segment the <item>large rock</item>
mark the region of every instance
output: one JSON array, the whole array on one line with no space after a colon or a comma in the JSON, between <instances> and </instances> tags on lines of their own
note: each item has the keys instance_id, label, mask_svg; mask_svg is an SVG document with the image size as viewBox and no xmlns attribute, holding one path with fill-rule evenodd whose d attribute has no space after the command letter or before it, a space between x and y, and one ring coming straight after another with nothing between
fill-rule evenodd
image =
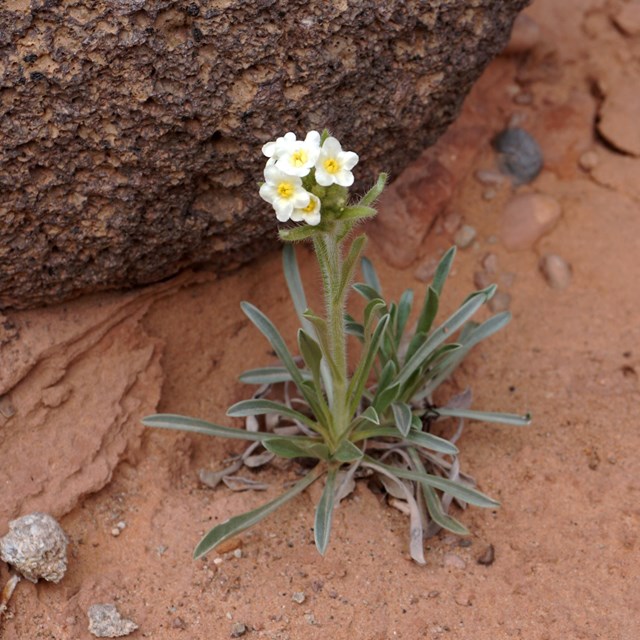
<instances>
[{"instance_id":1,"label":"large rock","mask_svg":"<svg viewBox=\"0 0 640 640\"><path fill-rule=\"evenodd\" d=\"M368 182L382 168L395 174L426 146L434 142L456 115L472 83L507 40L513 19L528 0L434 0L430 1L379 0L201 0L188 3L175 0L22 0L0 4L0 191L0 307L23 308L62 300L90 291L148 283L172 275L186 265L210 261L217 269L253 257L275 237L274 218L256 194L263 161L259 145L284 131L328 127L362 157L358 178Z\"/></svg>"}]
</instances>

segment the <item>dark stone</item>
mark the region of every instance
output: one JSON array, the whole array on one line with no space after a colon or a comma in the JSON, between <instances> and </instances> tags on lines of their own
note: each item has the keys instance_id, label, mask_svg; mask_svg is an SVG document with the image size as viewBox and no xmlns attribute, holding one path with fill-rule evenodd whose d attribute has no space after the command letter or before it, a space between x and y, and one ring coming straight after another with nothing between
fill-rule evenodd
<instances>
[{"instance_id":1,"label":"dark stone","mask_svg":"<svg viewBox=\"0 0 640 640\"><path fill-rule=\"evenodd\" d=\"M218 271L248 260L276 243L275 217L256 192L264 161L260 154L261 144L291 129L299 134L326 127L362 157L356 171L359 190L364 191L381 169L397 175L406 164L437 139L456 116L471 85L507 41L514 17L528 0L434 0L430 2L391 0L254 0L204 0L187 4L176 0L97 0L93 3L25 1L23 5L0 3L0 78L3 93L0 105L0 308L22 308L57 302L88 292L141 285L174 275L186 266L206 263ZM31 81L24 82L24 60L30 60Z\"/></svg>"},{"instance_id":2,"label":"dark stone","mask_svg":"<svg viewBox=\"0 0 640 640\"><path fill-rule=\"evenodd\" d=\"M543 157L541 149L535 139L526 130L516 127L505 129L494 138L493 145L500 155L499 160L501 170L512 177L513 181L517 184L522 184L530 182L540 173L543 165Z\"/></svg>"}]
</instances>

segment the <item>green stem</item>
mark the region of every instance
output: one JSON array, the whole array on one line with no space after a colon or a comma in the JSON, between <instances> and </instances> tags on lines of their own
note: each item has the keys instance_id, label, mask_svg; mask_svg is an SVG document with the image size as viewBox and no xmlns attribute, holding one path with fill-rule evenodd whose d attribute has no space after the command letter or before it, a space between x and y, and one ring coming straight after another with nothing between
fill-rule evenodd
<instances>
[{"instance_id":1,"label":"green stem","mask_svg":"<svg viewBox=\"0 0 640 640\"><path fill-rule=\"evenodd\" d=\"M323 281L331 354L336 367L336 372L333 382L333 394L330 407L332 417L331 424L332 440L338 445L347 430L349 421L347 396L348 380L346 341L346 335L344 323L344 315L346 298L348 287L342 287L343 271L342 242L339 238L340 230L337 225L325 234L319 235L314 238L314 246L319 263Z\"/></svg>"}]
</instances>

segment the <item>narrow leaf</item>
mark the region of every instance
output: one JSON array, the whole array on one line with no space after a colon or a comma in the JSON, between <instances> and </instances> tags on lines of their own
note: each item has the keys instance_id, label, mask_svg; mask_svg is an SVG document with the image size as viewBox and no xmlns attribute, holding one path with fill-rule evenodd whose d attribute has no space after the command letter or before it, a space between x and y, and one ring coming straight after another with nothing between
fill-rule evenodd
<instances>
[{"instance_id":1,"label":"narrow leaf","mask_svg":"<svg viewBox=\"0 0 640 640\"><path fill-rule=\"evenodd\" d=\"M304 240L310 238L320 231L317 227L306 225L285 229L279 229L278 233L281 240L287 242L295 242Z\"/></svg>"},{"instance_id":2,"label":"narrow leaf","mask_svg":"<svg viewBox=\"0 0 640 640\"><path fill-rule=\"evenodd\" d=\"M356 220L375 216L377 213L376 209L368 206L353 205L344 208L339 218L341 221L350 220Z\"/></svg>"},{"instance_id":3,"label":"narrow leaf","mask_svg":"<svg viewBox=\"0 0 640 640\"><path fill-rule=\"evenodd\" d=\"M320 347L316 341L303 330L299 328L298 335L298 343L301 355L305 363L312 373L313 380L317 387L319 392L321 392L320 377L320 367L323 355Z\"/></svg>"},{"instance_id":4,"label":"narrow leaf","mask_svg":"<svg viewBox=\"0 0 640 640\"><path fill-rule=\"evenodd\" d=\"M399 345L403 335L411 310L413 302L413 291L408 288L402 295L398 304L398 311L395 325L396 333L396 344Z\"/></svg>"},{"instance_id":5,"label":"narrow leaf","mask_svg":"<svg viewBox=\"0 0 640 640\"><path fill-rule=\"evenodd\" d=\"M381 194L385 186L388 179L388 174L384 173L380 173L375 184L365 195L359 202L360 205L372 205Z\"/></svg>"},{"instance_id":6,"label":"narrow leaf","mask_svg":"<svg viewBox=\"0 0 640 640\"><path fill-rule=\"evenodd\" d=\"M309 457L321 460L329 460L329 451L327 446L321 442L306 438L304 441L290 436L282 437L273 437L263 442L263 446L268 450L280 457L287 458Z\"/></svg>"},{"instance_id":7,"label":"narrow leaf","mask_svg":"<svg viewBox=\"0 0 640 640\"><path fill-rule=\"evenodd\" d=\"M272 434L261 432L252 432L241 429L226 427L205 421L185 416L169 414L157 414L143 418L141 422L145 425L151 427L179 430L213 436L253 441L264 441L272 436Z\"/></svg>"},{"instance_id":8,"label":"narrow leaf","mask_svg":"<svg viewBox=\"0 0 640 640\"><path fill-rule=\"evenodd\" d=\"M447 440L426 432L418 431L413 429L403 438L399 435L398 430L393 427L367 427L359 428L353 435L351 440L355 442L370 438L381 437L387 437L400 439L416 446L440 453L451 455L455 455L459 452L457 447L452 443Z\"/></svg>"},{"instance_id":9,"label":"narrow leaf","mask_svg":"<svg viewBox=\"0 0 640 640\"><path fill-rule=\"evenodd\" d=\"M505 424L515 426L528 426L531 422L531 414L522 415L496 412L485 412L465 409L447 408L442 407L434 410L441 416L462 418L495 423Z\"/></svg>"},{"instance_id":10,"label":"narrow leaf","mask_svg":"<svg viewBox=\"0 0 640 640\"><path fill-rule=\"evenodd\" d=\"M389 406L398 396L401 390L401 383L396 383L389 386L376 395L373 404L374 407L379 414L383 414Z\"/></svg>"},{"instance_id":11,"label":"narrow leaf","mask_svg":"<svg viewBox=\"0 0 640 640\"><path fill-rule=\"evenodd\" d=\"M328 471L325 486L320 500L316 509L314 527L314 537L316 546L320 554L324 555L328 545L330 534L334 507L335 493L335 484L337 472L337 468L330 468Z\"/></svg>"},{"instance_id":12,"label":"narrow leaf","mask_svg":"<svg viewBox=\"0 0 640 640\"><path fill-rule=\"evenodd\" d=\"M456 247L452 246L442 257L436 269L433 280L432 286L437 295L441 296L443 287L448 276L454 259L456 254Z\"/></svg>"},{"instance_id":13,"label":"narrow leaf","mask_svg":"<svg viewBox=\"0 0 640 640\"><path fill-rule=\"evenodd\" d=\"M264 399L251 399L238 402L231 406L227 411L227 415L231 417L243 417L255 415L274 414L285 416L305 424L311 428L316 428L316 423L311 418L281 403Z\"/></svg>"},{"instance_id":14,"label":"narrow leaf","mask_svg":"<svg viewBox=\"0 0 640 640\"><path fill-rule=\"evenodd\" d=\"M267 339L284 365L290 372L294 381L298 387L302 386L303 379L300 371L296 365L282 337L268 317L256 307L250 303L243 301L241 307L243 311L251 321Z\"/></svg>"},{"instance_id":15,"label":"narrow leaf","mask_svg":"<svg viewBox=\"0 0 640 640\"><path fill-rule=\"evenodd\" d=\"M226 540L253 526L310 486L322 473L322 469L314 469L287 491L274 500L251 511L231 518L213 528L203 537L194 550L194 558L198 559Z\"/></svg>"},{"instance_id":16,"label":"narrow leaf","mask_svg":"<svg viewBox=\"0 0 640 640\"><path fill-rule=\"evenodd\" d=\"M408 434L412 424L412 414L411 407L407 404L403 402L394 402L391 406L396 426L402 435L402 436L406 437Z\"/></svg>"},{"instance_id":17,"label":"narrow leaf","mask_svg":"<svg viewBox=\"0 0 640 640\"><path fill-rule=\"evenodd\" d=\"M348 440L342 440L340 444L332 456L331 456L334 460L345 463L353 462L362 458L363 454L362 450L350 441Z\"/></svg>"},{"instance_id":18,"label":"narrow leaf","mask_svg":"<svg viewBox=\"0 0 640 640\"><path fill-rule=\"evenodd\" d=\"M361 261L361 271L366 284L374 291L376 292L376 297L380 297L382 294L382 290L377 273L371 261L364 256Z\"/></svg>"},{"instance_id":19,"label":"narrow leaf","mask_svg":"<svg viewBox=\"0 0 640 640\"><path fill-rule=\"evenodd\" d=\"M303 328L314 337L310 323L304 317L304 313L308 307L295 253L294 247L289 244L285 244L283 248L283 270L291 298L297 315Z\"/></svg>"},{"instance_id":20,"label":"narrow leaf","mask_svg":"<svg viewBox=\"0 0 640 640\"><path fill-rule=\"evenodd\" d=\"M416 333L428 334L435 318L439 307L439 297L437 292L430 286L427 291L427 293L416 328Z\"/></svg>"},{"instance_id":21,"label":"narrow leaf","mask_svg":"<svg viewBox=\"0 0 640 640\"><path fill-rule=\"evenodd\" d=\"M377 289L368 284L362 283L356 283L351 286L354 290L367 300L380 299L380 294ZM364 257L362 261L366 260Z\"/></svg>"},{"instance_id":22,"label":"narrow leaf","mask_svg":"<svg viewBox=\"0 0 640 640\"><path fill-rule=\"evenodd\" d=\"M377 461L365 456L364 460L368 463L370 462L384 468L398 477L419 482L423 482L450 495L455 498L476 506L486 508L494 508L499 506L499 502L474 489L472 489L460 483L454 482L441 477L429 474L424 474L394 466L384 465Z\"/></svg>"},{"instance_id":23,"label":"narrow leaf","mask_svg":"<svg viewBox=\"0 0 640 640\"><path fill-rule=\"evenodd\" d=\"M293 381L291 374L285 367L266 367L262 368L258 368L246 371L239 376L240 381L247 384L273 384ZM300 372L303 379L310 378L309 372L302 370Z\"/></svg>"}]
</instances>

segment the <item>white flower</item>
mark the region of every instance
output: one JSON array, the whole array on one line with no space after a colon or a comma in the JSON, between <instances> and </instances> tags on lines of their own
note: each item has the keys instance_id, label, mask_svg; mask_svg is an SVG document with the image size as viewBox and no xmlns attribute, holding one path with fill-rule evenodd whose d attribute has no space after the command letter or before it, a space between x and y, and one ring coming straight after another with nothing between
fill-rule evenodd
<instances>
[{"instance_id":1,"label":"white flower","mask_svg":"<svg viewBox=\"0 0 640 640\"><path fill-rule=\"evenodd\" d=\"M321 202L319 198L313 194L309 194L310 198L309 203L305 208L295 208L291 215L291 220L297 222L303 221L312 226L315 226L319 224L321 220Z\"/></svg>"},{"instance_id":2,"label":"white flower","mask_svg":"<svg viewBox=\"0 0 640 640\"><path fill-rule=\"evenodd\" d=\"M302 177L306 176L314 166L320 153L320 134L316 131L309 131L304 141L290 140L285 140L279 148L277 143L274 150L278 155L276 163L277 168L290 175Z\"/></svg>"},{"instance_id":3,"label":"white flower","mask_svg":"<svg viewBox=\"0 0 640 640\"><path fill-rule=\"evenodd\" d=\"M274 207L277 219L281 222L287 222L292 216L294 209L303 209L309 205L311 195L302 186L302 180L298 177L285 174L273 165L268 165L264 171L265 182L260 188L260 196Z\"/></svg>"},{"instance_id":4,"label":"white flower","mask_svg":"<svg viewBox=\"0 0 640 640\"><path fill-rule=\"evenodd\" d=\"M280 137L275 141L271 141L263 145L262 152L265 156L274 160L274 161L278 159L283 151L291 144L296 142L296 135L292 132L287 132L284 137Z\"/></svg>"},{"instance_id":5,"label":"white flower","mask_svg":"<svg viewBox=\"0 0 640 640\"><path fill-rule=\"evenodd\" d=\"M318 184L322 186L329 186L333 184L337 184L344 187L348 187L352 185L354 181L354 177L350 170L357 164L359 157L355 152L344 152L339 141L333 137L328 137L324 142L317 160L315 177Z\"/></svg>"}]
</instances>

